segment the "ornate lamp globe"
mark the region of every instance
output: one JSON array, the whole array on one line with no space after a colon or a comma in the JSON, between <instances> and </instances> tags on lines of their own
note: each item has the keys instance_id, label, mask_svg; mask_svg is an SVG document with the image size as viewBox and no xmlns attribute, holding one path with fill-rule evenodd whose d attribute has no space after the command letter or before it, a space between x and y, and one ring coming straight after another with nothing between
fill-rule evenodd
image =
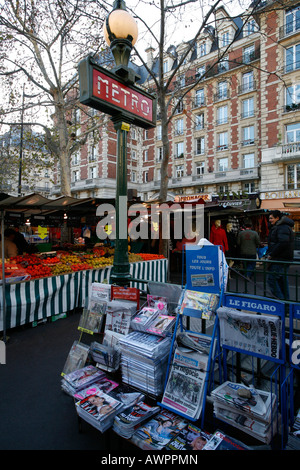
<instances>
[{"instance_id":1,"label":"ornate lamp globe","mask_svg":"<svg viewBox=\"0 0 300 470\"><path fill-rule=\"evenodd\" d=\"M110 47L114 57L115 61L117 67L121 65L127 67L129 61L129 57L133 46L136 43L138 35L138 29L136 21L133 18L126 10L125 2L122 0L115 0L113 7L113 9L106 18L103 25L104 36L107 43Z\"/></svg>"}]
</instances>

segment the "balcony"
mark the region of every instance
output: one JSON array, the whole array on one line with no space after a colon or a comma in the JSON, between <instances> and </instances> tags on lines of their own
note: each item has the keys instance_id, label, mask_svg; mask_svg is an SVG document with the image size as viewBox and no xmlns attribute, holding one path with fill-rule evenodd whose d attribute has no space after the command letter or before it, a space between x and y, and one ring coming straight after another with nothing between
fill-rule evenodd
<instances>
[{"instance_id":1,"label":"balcony","mask_svg":"<svg viewBox=\"0 0 300 470\"><path fill-rule=\"evenodd\" d=\"M279 39L283 39L291 36L295 34L299 33L300 29L300 20L298 19L294 20L285 24L279 28Z\"/></svg>"},{"instance_id":2,"label":"balcony","mask_svg":"<svg viewBox=\"0 0 300 470\"><path fill-rule=\"evenodd\" d=\"M257 88L256 81L252 80L248 82L240 85L238 87L238 95L243 94L257 90Z\"/></svg>"},{"instance_id":3,"label":"balcony","mask_svg":"<svg viewBox=\"0 0 300 470\"><path fill-rule=\"evenodd\" d=\"M292 162L300 159L300 142L292 142L290 143L284 144L280 147L278 148L276 152L276 157L272 158L273 163L277 163L284 160L285 162L289 161Z\"/></svg>"}]
</instances>

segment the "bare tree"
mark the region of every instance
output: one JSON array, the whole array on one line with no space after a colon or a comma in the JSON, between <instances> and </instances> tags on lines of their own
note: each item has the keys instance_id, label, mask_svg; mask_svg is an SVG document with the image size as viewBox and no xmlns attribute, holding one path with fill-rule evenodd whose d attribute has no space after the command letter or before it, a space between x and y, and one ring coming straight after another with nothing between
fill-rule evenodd
<instances>
[{"instance_id":1,"label":"bare tree","mask_svg":"<svg viewBox=\"0 0 300 470\"><path fill-rule=\"evenodd\" d=\"M79 134L76 130L80 124L73 119L74 107L79 106L76 93L76 86L78 77L77 68L79 61L89 53L97 53L103 44L102 31L102 23L104 15L102 4L93 0L5 0L1 2L0 13L1 40L0 47L0 73L3 85L3 95L1 111L1 123L12 124L19 122L22 97L22 84L25 84L25 108L26 124L42 126L45 136L45 142L54 157L59 161L61 174L61 194L71 196L70 156L85 143L88 133L97 127L98 123L87 114L85 130Z\"/></svg>"}]
</instances>

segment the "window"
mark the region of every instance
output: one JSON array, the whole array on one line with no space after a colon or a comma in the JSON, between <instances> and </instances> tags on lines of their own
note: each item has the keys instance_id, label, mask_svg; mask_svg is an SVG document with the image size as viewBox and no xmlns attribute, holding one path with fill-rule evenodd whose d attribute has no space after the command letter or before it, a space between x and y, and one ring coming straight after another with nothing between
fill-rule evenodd
<instances>
[{"instance_id":1,"label":"window","mask_svg":"<svg viewBox=\"0 0 300 470\"><path fill-rule=\"evenodd\" d=\"M144 174L144 183L147 183L149 181L148 177L149 179L149 175L148 171L145 171Z\"/></svg>"},{"instance_id":2,"label":"window","mask_svg":"<svg viewBox=\"0 0 300 470\"><path fill-rule=\"evenodd\" d=\"M243 32L244 32L244 36L247 36L257 31L258 29L258 28L254 19L250 19L252 20L248 21L244 27Z\"/></svg>"},{"instance_id":3,"label":"window","mask_svg":"<svg viewBox=\"0 0 300 470\"><path fill-rule=\"evenodd\" d=\"M131 182L136 182L136 171L132 170L131 173Z\"/></svg>"},{"instance_id":4,"label":"window","mask_svg":"<svg viewBox=\"0 0 300 470\"><path fill-rule=\"evenodd\" d=\"M185 86L185 75L182 75L178 77L178 84L181 88Z\"/></svg>"},{"instance_id":5,"label":"window","mask_svg":"<svg viewBox=\"0 0 300 470\"><path fill-rule=\"evenodd\" d=\"M78 165L80 160L80 154L78 151L74 153L73 156L73 165Z\"/></svg>"},{"instance_id":6,"label":"window","mask_svg":"<svg viewBox=\"0 0 300 470\"><path fill-rule=\"evenodd\" d=\"M220 106L222 107L217 108L217 125L220 125L228 122L228 106L226 105L224 106Z\"/></svg>"},{"instance_id":7,"label":"window","mask_svg":"<svg viewBox=\"0 0 300 470\"><path fill-rule=\"evenodd\" d=\"M246 118L254 116L254 98L252 97L242 101L242 118Z\"/></svg>"},{"instance_id":8,"label":"window","mask_svg":"<svg viewBox=\"0 0 300 470\"><path fill-rule=\"evenodd\" d=\"M96 167L94 166L92 167L90 167L89 170L89 178L93 179L96 178Z\"/></svg>"},{"instance_id":9,"label":"window","mask_svg":"<svg viewBox=\"0 0 300 470\"><path fill-rule=\"evenodd\" d=\"M245 93L254 89L254 75L253 71L248 71L250 72L243 73L242 78L242 92Z\"/></svg>"},{"instance_id":10,"label":"window","mask_svg":"<svg viewBox=\"0 0 300 470\"><path fill-rule=\"evenodd\" d=\"M80 135L81 133L80 121L81 117L81 113L80 109L76 108L75 113L75 121L76 131L76 135Z\"/></svg>"},{"instance_id":11,"label":"window","mask_svg":"<svg viewBox=\"0 0 300 470\"><path fill-rule=\"evenodd\" d=\"M178 142L176 143L175 144L175 158L179 158L184 156L184 143L182 142Z\"/></svg>"},{"instance_id":12,"label":"window","mask_svg":"<svg viewBox=\"0 0 300 470\"><path fill-rule=\"evenodd\" d=\"M255 50L254 45L250 45L250 46L245 47L243 51L243 61L244 63L248 63L252 61L255 57Z\"/></svg>"},{"instance_id":13,"label":"window","mask_svg":"<svg viewBox=\"0 0 300 470\"><path fill-rule=\"evenodd\" d=\"M175 168L175 176L176 178L180 178L184 176L184 169L183 165L177 165Z\"/></svg>"},{"instance_id":14,"label":"window","mask_svg":"<svg viewBox=\"0 0 300 470\"><path fill-rule=\"evenodd\" d=\"M220 62L218 64L218 73L221 73L229 70L229 65L228 56L227 56L220 60Z\"/></svg>"},{"instance_id":15,"label":"window","mask_svg":"<svg viewBox=\"0 0 300 470\"><path fill-rule=\"evenodd\" d=\"M245 192L252 193L256 192L255 191L255 183L253 182L247 182L243 184L243 188Z\"/></svg>"},{"instance_id":16,"label":"window","mask_svg":"<svg viewBox=\"0 0 300 470\"><path fill-rule=\"evenodd\" d=\"M183 111L183 102L181 99L176 106L176 114L184 112Z\"/></svg>"},{"instance_id":17,"label":"window","mask_svg":"<svg viewBox=\"0 0 300 470\"><path fill-rule=\"evenodd\" d=\"M183 118L182 118L175 120L175 135L182 135L184 132L184 122Z\"/></svg>"},{"instance_id":18,"label":"window","mask_svg":"<svg viewBox=\"0 0 300 470\"><path fill-rule=\"evenodd\" d=\"M160 162L163 158L163 147L159 147L158 149L157 147L157 161Z\"/></svg>"},{"instance_id":19,"label":"window","mask_svg":"<svg viewBox=\"0 0 300 470\"><path fill-rule=\"evenodd\" d=\"M88 140L88 156L89 162L91 162L96 161L98 153L97 150L96 137L95 132L91 132L89 135Z\"/></svg>"},{"instance_id":20,"label":"window","mask_svg":"<svg viewBox=\"0 0 300 470\"><path fill-rule=\"evenodd\" d=\"M253 153L247 153L249 154L244 154L242 158L242 165L244 169L251 168L253 168L255 165L255 154Z\"/></svg>"},{"instance_id":21,"label":"window","mask_svg":"<svg viewBox=\"0 0 300 470\"><path fill-rule=\"evenodd\" d=\"M285 100L287 108L288 107L294 105L296 105L300 103L300 84L294 84L296 85L292 85L286 88Z\"/></svg>"},{"instance_id":22,"label":"window","mask_svg":"<svg viewBox=\"0 0 300 470\"><path fill-rule=\"evenodd\" d=\"M195 100L195 107L198 107L203 105L204 103L204 89L198 89L197 91L196 89Z\"/></svg>"},{"instance_id":23,"label":"window","mask_svg":"<svg viewBox=\"0 0 300 470\"><path fill-rule=\"evenodd\" d=\"M300 44L298 44L290 47L286 49L286 56L285 54L286 62L285 71L288 72L299 69L300 67Z\"/></svg>"},{"instance_id":24,"label":"window","mask_svg":"<svg viewBox=\"0 0 300 470\"><path fill-rule=\"evenodd\" d=\"M204 42L200 44L199 43L198 50L198 57L204 57L202 56L206 55L206 43Z\"/></svg>"},{"instance_id":25,"label":"window","mask_svg":"<svg viewBox=\"0 0 300 470\"><path fill-rule=\"evenodd\" d=\"M197 155L201 155L205 153L205 137L200 137L196 139L195 140L195 154Z\"/></svg>"},{"instance_id":26,"label":"window","mask_svg":"<svg viewBox=\"0 0 300 470\"><path fill-rule=\"evenodd\" d=\"M218 171L223 172L228 170L228 158L220 158L218 161Z\"/></svg>"},{"instance_id":27,"label":"window","mask_svg":"<svg viewBox=\"0 0 300 470\"><path fill-rule=\"evenodd\" d=\"M134 140L136 140L137 136L136 130L135 128L131 128L131 138Z\"/></svg>"},{"instance_id":28,"label":"window","mask_svg":"<svg viewBox=\"0 0 300 470\"><path fill-rule=\"evenodd\" d=\"M229 32L227 31L222 34L222 47L224 47L228 45L229 45L230 41L229 34Z\"/></svg>"},{"instance_id":29,"label":"window","mask_svg":"<svg viewBox=\"0 0 300 470\"><path fill-rule=\"evenodd\" d=\"M73 171L73 182L75 182L79 181L79 170L75 170L77 171Z\"/></svg>"},{"instance_id":30,"label":"window","mask_svg":"<svg viewBox=\"0 0 300 470\"><path fill-rule=\"evenodd\" d=\"M223 82L219 82L217 86L217 96L218 100L220 100L228 98L228 85L226 81L221 81Z\"/></svg>"},{"instance_id":31,"label":"window","mask_svg":"<svg viewBox=\"0 0 300 470\"><path fill-rule=\"evenodd\" d=\"M203 175L204 173L205 167L205 163L203 162L197 162L196 165L196 175L199 176Z\"/></svg>"},{"instance_id":32,"label":"window","mask_svg":"<svg viewBox=\"0 0 300 470\"><path fill-rule=\"evenodd\" d=\"M205 65L201 65L203 66L199 66L197 69L196 74L196 78L199 79L201 77L205 74Z\"/></svg>"},{"instance_id":33,"label":"window","mask_svg":"<svg viewBox=\"0 0 300 470\"><path fill-rule=\"evenodd\" d=\"M296 163L294 164L290 164L286 166L286 173L287 189L296 189L300 188L300 163Z\"/></svg>"},{"instance_id":34,"label":"window","mask_svg":"<svg viewBox=\"0 0 300 470\"><path fill-rule=\"evenodd\" d=\"M148 150L145 150L144 153L144 162L147 162L148 160Z\"/></svg>"},{"instance_id":35,"label":"window","mask_svg":"<svg viewBox=\"0 0 300 470\"><path fill-rule=\"evenodd\" d=\"M168 64L168 60L165 60L163 64L163 73L167 73L169 70Z\"/></svg>"},{"instance_id":36,"label":"window","mask_svg":"<svg viewBox=\"0 0 300 470\"><path fill-rule=\"evenodd\" d=\"M136 150L132 150L131 153L131 158L134 160L138 159L137 158Z\"/></svg>"},{"instance_id":37,"label":"window","mask_svg":"<svg viewBox=\"0 0 300 470\"><path fill-rule=\"evenodd\" d=\"M252 125L250 126L244 127L242 130L242 144L243 146L250 145L254 144L254 126Z\"/></svg>"},{"instance_id":38,"label":"window","mask_svg":"<svg viewBox=\"0 0 300 470\"><path fill-rule=\"evenodd\" d=\"M157 125L156 130L156 136L157 140L161 140L162 136L162 127L161 125Z\"/></svg>"},{"instance_id":39,"label":"window","mask_svg":"<svg viewBox=\"0 0 300 470\"><path fill-rule=\"evenodd\" d=\"M286 126L286 141L287 143L296 142L300 142L300 123L295 123Z\"/></svg>"},{"instance_id":40,"label":"window","mask_svg":"<svg viewBox=\"0 0 300 470\"><path fill-rule=\"evenodd\" d=\"M197 114L195 117L195 129L198 130L204 129L204 115L202 112L201 114Z\"/></svg>"},{"instance_id":41,"label":"window","mask_svg":"<svg viewBox=\"0 0 300 470\"><path fill-rule=\"evenodd\" d=\"M299 6L295 8L287 11L286 12L286 23L285 21L286 34L290 34L299 30L300 28L300 8Z\"/></svg>"},{"instance_id":42,"label":"window","mask_svg":"<svg viewBox=\"0 0 300 470\"><path fill-rule=\"evenodd\" d=\"M225 132L219 133L217 137L218 141L217 150L219 151L224 150L228 148L228 133L227 131Z\"/></svg>"}]
</instances>

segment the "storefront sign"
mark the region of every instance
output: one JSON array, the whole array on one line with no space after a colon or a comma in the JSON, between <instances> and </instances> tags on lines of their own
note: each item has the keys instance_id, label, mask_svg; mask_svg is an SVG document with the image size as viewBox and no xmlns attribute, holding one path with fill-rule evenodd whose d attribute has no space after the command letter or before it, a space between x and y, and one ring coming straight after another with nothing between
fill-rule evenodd
<instances>
[{"instance_id":1,"label":"storefront sign","mask_svg":"<svg viewBox=\"0 0 300 470\"><path fill-rule=\"evenodd\" d=\"M133 124L147 129L156 126L156 101L155 97L134 85L128 85L116 75L109 71L94 63L90 57L88 57L79 63L80 101L82 103L90 106L112 116L117 115L121 113L129 117Z\"/></svg>"},{"instance_id":2,"label":"storefront sign","mask_svg":"<svg viewBox=\"0 0 300 470\"><path fill-rule=\"evenodd\" d=\"M265 300L266 299L245 298L226 294L224 298L224 303L223 301L224 306L234 308L240 310L244 310L266 314L284 314L285 308L284 303L279 301Z\"/></svg>"},{"instance_id":3,"label":"storefront sign","mask_svg":"<svg viewBox=\"0 0 300 470\"><path fill-rule=\"evenodd\" d=\"M300 198L300 190L287 190L285 191L274 191L264 192L260 194L261 199L271 199L296 198Z\"/></svg>"}]
</instances>

